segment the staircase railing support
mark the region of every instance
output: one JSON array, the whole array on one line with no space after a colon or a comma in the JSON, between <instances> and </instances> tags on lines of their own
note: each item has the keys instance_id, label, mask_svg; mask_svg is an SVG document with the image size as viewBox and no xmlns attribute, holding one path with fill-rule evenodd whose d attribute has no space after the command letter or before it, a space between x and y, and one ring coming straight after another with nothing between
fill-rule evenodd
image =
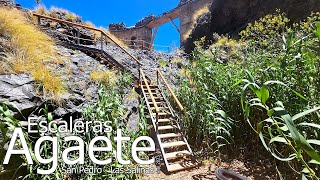
<instances>
[{"instance_id":1,"label":"staircase railing support","mask_svg":"<svg viewBox=\"0 0 320 180\"><path fill-rule=\"evenodd\" d=\"M103 52L103 41L104 43L103 39L104 41L104 36L102 32L101 33L101 41L100 39L101 45L101 52Z\"/></svg>"},{"instance_id":2,"label":"staircase railing support","mask_svg":"<svg viewBox=\"0 0 320 180\"><path fill-rule=\"evenodd\" d=\"M80 30L78 28L77 35L77 43L79 46L80 42Z\"/></svg>"},{"instance_id":3,"label":"staircase railing support","mask_svg":"<svg viewBox=\"0 0 320 180\"><path fill-rule=\"evenodd\" d=\"M41 19L39 15L37 18L38 27L40 28L41 26Z\"/></svg>"}]
</instances>

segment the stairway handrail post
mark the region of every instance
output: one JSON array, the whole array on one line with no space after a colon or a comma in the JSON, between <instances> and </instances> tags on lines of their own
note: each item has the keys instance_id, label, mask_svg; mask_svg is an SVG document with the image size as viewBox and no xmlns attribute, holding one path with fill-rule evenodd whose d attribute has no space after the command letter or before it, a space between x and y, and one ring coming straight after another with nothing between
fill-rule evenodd
<instances>
[{"instance_id":1,"label":"stairway handrail post","mask_svg":"<svg viewBox=\"0 0 320 180\"><path fill-rule=\"evenodd\" d=\"M101 43L101 52L103 52L103 47L104 37L102 31L101 32L101 41L100 39Z\"/></svg>"},{"instance_id":2,"label":"stairway handrail post","mask_svg":"<svg viewBox=\"0 0 320 180\"><path fill-rule=\"evenodd\" d=\"M158 126L159 126L158 122L159 116L158 118L159 113L157 111L156 113L156 134L158 134Z\"/></svg>"},{"instance_id":3,"label":"stairway handrail post","mask_svg":"<svg viewBox=\"0 0 320 180\"><path fill-rule=\"evenodd\" d=\"M39 29L41 26L41 20L40 16L37 16L37 21Z\"/></svg>"},{"instance_id":4,"label":"stairway handrail post","mask_svg":"<svg viewBox=\"0 0 320 180\"><path fill-rule=\"evenodd\" d=\"M80 42L80 29L78 29L77 34L77 43L79 46Z\"/></svg>"},{"instance_id":5,"label":"stairway handrail post","mask_svg":"<svg viewBox=\"0 0 320 180\"><path fill-rule=\"evenodd\" d=\"M157 70L157 85L160 86L159 81L159 72Z\"/></svg>"}]
</instances>

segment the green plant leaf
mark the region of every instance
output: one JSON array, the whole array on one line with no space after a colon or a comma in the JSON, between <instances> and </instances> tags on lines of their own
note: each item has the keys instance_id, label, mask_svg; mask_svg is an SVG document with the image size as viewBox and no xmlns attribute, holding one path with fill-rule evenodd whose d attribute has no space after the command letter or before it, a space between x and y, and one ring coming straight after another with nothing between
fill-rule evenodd
<instances>
[{"instance_id":1,"label":"green plant leaf","mask_svg":"<svg viewBox=\"0 0 320 180\"><path fill-rule=\"evenodd\" d=\"M319 39L320 37L320 22L316 22L317 29L316 27L315 33Z\"/></svg>"},{"instance_id":2,"label":"green plant leaf","mask_svg":"<svg viewBox=\"0 0 320 180\"><path fill-rule=\"evenodd\" d=\"M298 126L307 126L316 128L320 129L320 125L318 124L311 123L307 123L303 122L304 123L299 123Z\"/></svg>"},{"instance_id":3,"label":"green plant leaf","mask_svg":"<svg viewBox=\"0 0 320 180\"><path fill-rule=\"evenodd\" d=\"M282 119L283 119L289 130L293 138L296 142L300 142L300 134L295 126L294 121L293 123L291 116L285 111L286 110L280 107L276 107L275 109L274 107L275 112L280 115Z\"/></svg>"},{"instance_id":4,"label":"green plant leaf","mask_svg":"<svg viewBox=\"0 0 320 180\"><path fill-rule=\"evenodd\" d=\"M275 136L277 137L273 137L270 141L269 144L273 143L274 142L279 142L287 144L287 143L286 139L280 136Z\"/></svg>"},{"instance_id":5,"label":"green plant leaf","mask_svg":"<svg viewBox=\"0 0 320 180\"><path fill-rule=\"evenodd\" d=\"M313 159L312 160L308 162L311 164L315 164L320 165L320 161L317 161Z\"/></svg>"},{"instance_id":6,"label":"green plant leaf","mask_svg":"<svg viewBox=\"0 0 320 180\"><path fill-rule=\"evenodd\" d=\"M295 115L292 117L292 121L294 121L300 118L309 114L317 111L320 110L320 107L318 107L311 109L307 110Z\"/></svg>"},{"instance_id":7,"label":"green plant leaf","mask_svg":"<svg viewBox=\"0 0 320 180\"><path fill-rule=\"evenodd\" d=\"M261 94L261 98L260 98L263 104L265 104L267 100L268 100L270 96L269 91L266 86L262 86L262 88L260 90Z\"/></svg>"},{"instance_id":8,"label":"green plant leaf","mask_svg":"<svg viewBox=\"0 0 320 180\"><path fill-rule=\"evenodd\" d=\"M310 144L312 144L319 145L320 147L320 140L312 139L307 139L309 140L305 140Z\"/></svg>"}]
</instances>

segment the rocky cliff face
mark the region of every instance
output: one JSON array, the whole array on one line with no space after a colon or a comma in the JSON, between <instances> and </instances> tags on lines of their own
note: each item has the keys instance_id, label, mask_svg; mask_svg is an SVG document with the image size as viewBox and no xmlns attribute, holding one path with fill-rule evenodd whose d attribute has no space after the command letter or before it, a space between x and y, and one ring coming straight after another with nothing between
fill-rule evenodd
<instances>
[{"instance_id":1,"label":"rocky cliff face","mask_svg":"<svg viewBox=\"0 0 320 180\"><path fill-rule=\"evenodd\" d=\"M258 19L266 15L267 14L275 12L276 9L279 9L287 14L292 23L293 22L301 20L305 18L311 14L311 12L316 12L320 11L320 0L213 0L211 5L210 12L204 15L198 19L197 24L185 44L185 51L190 52L194 47L193 42L205 36L210 40L213 33L226 34L233 36L237 34L241 30L245 28L248 23Z\"/></svg>"}]
</instances>

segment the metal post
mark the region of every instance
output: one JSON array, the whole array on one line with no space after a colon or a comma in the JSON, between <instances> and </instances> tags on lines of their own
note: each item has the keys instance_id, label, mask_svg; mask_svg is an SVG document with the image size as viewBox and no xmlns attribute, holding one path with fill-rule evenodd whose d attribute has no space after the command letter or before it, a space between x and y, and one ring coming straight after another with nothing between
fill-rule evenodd
<instances>
[{"instance_id":1,"label":"metal post","mask_svg":"<svg viewBox=\"0 0 320 180\"><path fill-rule=\"evenodd\" d=\"M157 84L159 87L159 73L157 69Z\"/></svg>"},{"instance_id":2,"label":"metal post","mask_svg":"<svg viewBox=\"0 0 320 180\"><path fill-rule=\"evenodd\" d=\"M101 33L101 52L103 52L103 47L104 37L102 31Z\"/></svg>"},{"instance_id":3,"label":"metal post","mask_svg":"<svg viewBox=\"0 0 320 180\"><path fill-rule=\"evenodd\" d=\"M144 40L142 40L142 50L144 50Z\"/></svg>"},{"instance_id":4,"label":"metal post","mask_svg":"<svg viewBox=\"0 0 320 180\"><path fill-rule=\"evenodd\" d=\"M80 30L78 30L77 33L77 43L79 46L80 42Z\"/></svg>"},{"instance_id":5,"label":"metal post","mask_svg":"<svg viewBox=\"0 0 320 180\"><path fill-rule=\"evenodd\" d=\"M156 112L156 134L158 134L158 112Z\"/></svg>"},{"instance_id":6,"label":"metal post","mask_svg":"<svg viewBox=\"0 0 320 180\"><path fill-rule=\"evenodd\" d=\"M179 114L180 118L178 123L181 125L180 122L181 124L182 118L182 113L181 110Z\"/></svg>"},{"instance_id":7,"label":"metal post","mask_svg":"<svg viewBox=\"0 0 320 180\"><path fill-rule=\"evenodd\" d=\"M139 79L138 79L140 87L142 85L141 74L140 70L141 66L139 63L138 69L139 67L138 71ZM141 81L141 85L140 83Z\"/></svg>"},{"instance_id":8,"label":"metal post","mask_svg":"<svg viewBox=\"0 0 320 180\"><path fill-rule=\"evenodd\" d=\"M38 27L40 28L41 24L41 20L39 16L37 18Z\"/></svg>"}]
</instances>

